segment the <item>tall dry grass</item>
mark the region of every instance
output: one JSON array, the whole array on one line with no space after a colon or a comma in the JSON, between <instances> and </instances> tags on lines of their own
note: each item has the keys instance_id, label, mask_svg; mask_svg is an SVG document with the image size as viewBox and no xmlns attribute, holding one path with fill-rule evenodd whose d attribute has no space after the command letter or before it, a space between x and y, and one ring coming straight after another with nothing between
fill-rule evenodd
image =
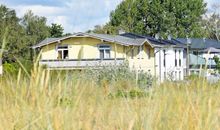
<instances>
[{"instance_id":1,"label":"tall dry grass","mask_svg":"<svg viewBox=\"0 0 220 130\"><path fill-rule=\"evenodd\" d=\"M145 96L137 97L109 96L110 94L114 95L115 89L108 89L112 84L105 83L99 86L91 79L86 80L82 78L78 79L68 75L68 73L55 75L49 71L42 68L35 66L30 75L20 70L16 76L4 75L0 80L0 129L3 130L147 130L156 129L167 130L174 129L187 130L196 129L213 130L220 129L220 85L216 84L209 84L203 79L197 79L186 82L178 83L174 83L168 82L160 85L156 85L145 91L146 95ZM114 85L130 85L129 81L118 82ZM127 89L139 89L135 87L132 88L130 87Z\"/></svg>"}]
</instances>

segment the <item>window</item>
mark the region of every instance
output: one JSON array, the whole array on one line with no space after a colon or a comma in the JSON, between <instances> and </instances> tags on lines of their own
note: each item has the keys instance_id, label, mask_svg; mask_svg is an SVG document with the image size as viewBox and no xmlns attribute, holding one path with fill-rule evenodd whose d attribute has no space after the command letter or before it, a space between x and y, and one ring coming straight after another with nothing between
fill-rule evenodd
<instances>
[{"instance_id":1,"label":"window","mask_svg":"<svg viewBox=\"0 0 220 130\"><path fill-rule=\"evenodd\" d=\"M109 59L110 57L110 46L108 45L100 45L99 48L100 55L100 59Z\"/></svg>"},{"instance_id":2,"label":"window","mask_svg":"<svg viewBox=\"0 0 220 130\"><path fill-rule=\"evenodd\" d=\"M66 45L60 45L58 46L57 47L58 55L57 59L63 60L64 59L68 59L69 51L68 50L68 46Z\"/></svg>"},{"instance_id":3,"label":"window","mask_svg":"<svg viewBox=\"0 0 220 130\"><path fill-rule=\"evenodd\" d=\"M164 57L163 61L164 65L165 68L166 66L166 50L163 50Z\"/></svg>"},{"instance_id":4,"label":"window","mask_svg":"<svg viewBox=\"0 0 220 130\"><path fill-rule=\"evenodd\" d=\"M177 50L175 50L175 67L177 67Z\"/></svg>"},{"instance_id":5,"label":"window","mask_svg":"<svg viewBox=\"0 0 220 130\"><path fill-rule=\"evenodd\" d=\"M181 67L181 50L179 50L179 67Z\"/></svg>"}]
</instances>

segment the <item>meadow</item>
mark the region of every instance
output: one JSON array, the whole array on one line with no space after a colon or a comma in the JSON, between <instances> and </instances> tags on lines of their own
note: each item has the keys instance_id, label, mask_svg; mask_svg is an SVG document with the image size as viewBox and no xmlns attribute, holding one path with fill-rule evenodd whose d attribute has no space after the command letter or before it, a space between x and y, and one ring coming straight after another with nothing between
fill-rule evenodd
<instances>
[{"instance_id":1,"label":"meadow","mask_svg":"<svg viewBox=\"0 0 220 130\"><path fill-rule=\"evenodd\" d=\"M194 78L184 82L167 82L160 84L149 81L154 81L148 76L142 76L138 77L139 80L135 79L133 74L124 69L115 69L111 74L107 71L99 72L101 71L81 72L73 73L70 71L58 72L50 71L35 65L30 73L23 69L19 69L18 73L15 75L5 73L0 79L0 130L152 130L156 129L161 130L170 130L174 129L185 130L215 130L220 129L220 86L218 83L214 84L210 84L204 79ZM149 79L146 83L145 79Z\"/></svg>"}]
</instances>

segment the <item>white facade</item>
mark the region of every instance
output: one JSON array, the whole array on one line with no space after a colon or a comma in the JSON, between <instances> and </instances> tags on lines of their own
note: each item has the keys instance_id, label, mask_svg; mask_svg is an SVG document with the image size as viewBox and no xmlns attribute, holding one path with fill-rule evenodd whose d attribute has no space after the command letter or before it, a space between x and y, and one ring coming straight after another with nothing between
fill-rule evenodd
<instances>
[{"instance_id":1,"label":"white facade","mask_svg":"<svg viewBox=\"0 0 220 130\"><path fill-rule=\"evenodd\" d=\"M183 80L184 78L184 70L186 67L186 59L184 59L184 49L182 48L155 48L155 59L156 73L157 77L161 82L165 80Z\"/></svg>"}]
</instances>

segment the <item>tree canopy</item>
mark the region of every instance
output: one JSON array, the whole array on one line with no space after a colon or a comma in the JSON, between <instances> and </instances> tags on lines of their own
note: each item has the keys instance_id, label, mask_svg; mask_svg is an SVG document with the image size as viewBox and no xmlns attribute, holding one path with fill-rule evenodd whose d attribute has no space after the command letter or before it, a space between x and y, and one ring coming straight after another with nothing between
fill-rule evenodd
<instances>
[{"instance_id":1,"label":"tree canopy","mask_svg":"<svg viewBox=\"0 0 220 130\"><path fill-rule=\"evenodd\" d=\"M54 38L58 37L62 37L63 35L63 30L64 30L62 26L60 24L52 23L50 29L50 36L52 37L56 37Z\"/></svg>"},{"instance_id":2,"label":"tree canopy","mask_svg":"<svg viewBox=\"0 0 220 130\"><path fill-rule=\"evenodd\" d=\"M39 42L48 37L62 36L63 32L63 30L62 26L54 23L51 27L46 24L48 20L44 17L38 16L33 14L33 12L31 11L26 12L22 18L18 18L16 14L15 10L8 8L4 5L0 5L0 46L2 49L2 43L6 32L7 32L5 50L3 54L3 58L4 62L16 62L16 58L19 59L27 61L31 61L33 57L33 51L31 48L33 45Z\"/></svg>"},{"instance_id":3,"label":"tree canopy","mask_svg":"<svg viewBox=\"0 0 220 130\"><path fill-rule=\"evenodd\" d=\"M176 37L187 37L185 36L194 37L200 37L203 35L202 22L202 16L206 11L206 3L202 0L145 0L126 0L120 3L115 10L111 12L110 17L110 22L105 25L102 29L107 33L114 33L119 29L123 29L128 32L133 32L139 34L149 35L153 36L158 33L162 36L166 36L170 34Z\"/></svg>"}]
</instances>

